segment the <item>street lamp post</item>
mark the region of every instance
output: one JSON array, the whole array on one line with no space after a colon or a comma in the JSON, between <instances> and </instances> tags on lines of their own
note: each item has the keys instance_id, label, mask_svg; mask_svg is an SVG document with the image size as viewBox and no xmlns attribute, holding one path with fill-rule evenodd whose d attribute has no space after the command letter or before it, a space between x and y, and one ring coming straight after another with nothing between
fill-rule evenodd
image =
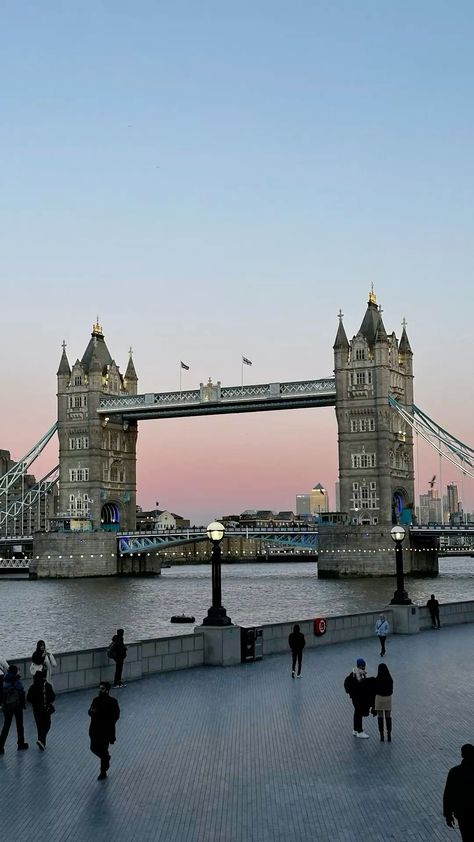
<instances>
[{"instance_id":1,"label":"street lamp post","mask_svg":"<svg viewBox=\"0 0 474 842\"><path fill-rule=\"evenodd\" d=\"M404 588L403 553L402 543L405 537L405 531L404 527L400 525L396 525L391 530L391 536L395 544L396 573L397 579L397 588L392 599L390 604L395 605L408 605L413 603L409 598L407 593Z\"/></svg>"},{"instance_id":2,"label":"street lamp post","mask_svg":"<svg viewBox=\"0 0 474 842\"><path fill-rule=\"evenodd\" d=\"M212 544L212 554L211 558L212 568L212 604L208 611L207 617L203 618L203 625L212 626L225 626L232 625L231 618L227 616L226 609L222 606L221 587L221 549L220 544L224 535L225 530L223 525L218 522L212 522L207 528L207 535Z\"/></svg>"}]
</instances>

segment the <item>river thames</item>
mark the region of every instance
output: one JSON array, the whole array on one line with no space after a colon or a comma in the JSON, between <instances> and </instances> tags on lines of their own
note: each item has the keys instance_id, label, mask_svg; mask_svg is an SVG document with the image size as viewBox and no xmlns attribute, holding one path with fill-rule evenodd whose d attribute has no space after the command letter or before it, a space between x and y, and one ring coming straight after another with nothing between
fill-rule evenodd
<instances>
[{"instance_id":1,"label":"river thames","mask_svg":"<svg viewBox=\"0 0 474 842\"><path fill-rule=\"evenodd\" d=\"M31 655L37 639L44 638L53 652L58 652L107 645L116 628L123 627L127 641L189 633L195 626L170 624L170 617L175 614L194 615L198 626L206 615L211 601L211 565L164 568L161 576L153 578L108 578L34 581L1 577L0 582L2 626L0 653L10 660ZM234 623L245 626L380 609L391 600L396 585L395 578L330 580L317 580L317 564L309 563L222 564L222 591L223 603ZM474 599L474 558L440 559L440 575L435 578L406 578L406 584L411 600L424 605L431 592L435 593L440 602Z\"/></svg>"}]
</instances>

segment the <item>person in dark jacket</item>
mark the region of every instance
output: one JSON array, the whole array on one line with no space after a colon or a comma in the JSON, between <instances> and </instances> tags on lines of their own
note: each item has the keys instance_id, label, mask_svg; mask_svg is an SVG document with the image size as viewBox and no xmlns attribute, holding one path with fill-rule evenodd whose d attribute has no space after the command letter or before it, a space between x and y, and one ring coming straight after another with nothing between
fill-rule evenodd
<instances>
[{"instance_id":1,"label":"person in dark jacket","mask_svg":"<svg viewBox=\"0 0 474 842\"><path fill-rule=\"evenodd\" d=\"M392 706L393 680L388 668L385 663L379 664L377 675L374 680L375 699L374 704L374 709L377 714L380 740L384 742L384 717L387 731L387 741L391 743L392 725Z\"/></svg>"},{"instance_id":2,"label":"person in dark jacket","mask_svg":"<svg viewBox=\"0 0 474 842\"><path fill-rule=\"evenodd\" d=\"M124 629L117 629L117 633L113 635L111 644L108 651L108 656L115 661L116 665L113 686L114 689L125 687L127 685L122 680L123 665L127 654L127 648L124 643Z\"/></svg>"},{"instance_id":3,"label":"person in dark jacket","mask_svg":"<svg viewBox=\"0 0 474 842\"><path fill-rule=\"evenodd\" d=\"M440 629L439 605L439 601L435 598L434 594L432 594L426 604L431 616L432 626L433 629Z\"/></svg>"},{"instance_id":4,"label":"person in dark jacket","mask_svg":"<svg viewBox=\"0 0 474 842\"><path fill-rule=\"evenodd\" d=\"M369 716L371 708L373 708L375 694L374 691L374 679L367 676L366 663L363 658L357 658L356 666L344 681L344 688L350 696L354 708L353 721L353 735L359 738L366 739L370 736L363 731L363 717Z\"/></svg>"},{"instance_id":5,"label":"person in dark jacket","mask_svg":"<svg viewBox=\"0 0 474 842\"><path fill-rule=\"evenodd\" d=\"M37 729L37 745L40 750L44 751L46 747L46 738L51 726L51 715L54 711L53 703L56 697L51 684L46 680L45 675L42 671L37 671L34 676L33 683L30 687L27 694L27 700L32 706Z\"/></svg>"},{"instance_id":6,"label":"person in dark jacket","mask_svg":"<svg viewBox=\"0 0 474 842\"><path fill-rule=\"evenodd\" d=\"M116 742L116 733L115 726L120 716L120 709L116 699L109 695L111 687L110 682L101 682L99 686L99 695L94 698L88 712L91 719L89 730L90 742L90 748L93 753L100 758L100 773L97 780L102 780L106 778L110 763L109 745Z\"/></svg>"},{"instance_id":7,"label":"person in dark jacket","mask_svg":"<svg viewBox=\"0 0 474 842\"><path fill-rule=\"evenodd\" d=\"M457 819L463 842L471 842L474 838L474 748L473 744L464 744L461 749L462 764L450 769L447 778L443 798L443 813L447 825L452 828L455 826L454 817Z\"/></svg>"},{"instance_id":8,"label":"person in dark jacket","mask_svg":"<svg viewBox=\"0 0 474 842\"><path fill-rule=\"evenodd\" d=\"M28 743L25 742L24 736L23 711L25 708L25 694L23 685L18 676L18 667L14 664L10 664L3 680L2 701L4 720L3 728L0 734L0 755L4 753L4 747L10 728L13 717L15 717L17 733L17 745L19 751L28 749Z\"/></svg>"},{"instance_id":9,"label":"person in dark jacket","mask_svg":"<svg viewBox=\"0 0 474 842\"><path fill-rule=\"evenodd\" d=\"M295 678L295 670L297 666L297 672L296 677L301 678L302 655L305 644L305 637L303 633L301 633L299 624L295 624L292 631L289 636L288 641L292 654L292 678Z\"/></svg>"}]
</instances>

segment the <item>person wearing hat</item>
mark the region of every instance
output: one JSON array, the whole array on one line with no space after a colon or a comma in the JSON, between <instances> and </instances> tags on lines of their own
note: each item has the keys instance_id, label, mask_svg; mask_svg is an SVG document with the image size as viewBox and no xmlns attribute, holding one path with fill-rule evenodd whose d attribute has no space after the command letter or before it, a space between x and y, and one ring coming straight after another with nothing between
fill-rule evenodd
<instances>
[{"instance_id":1,"label":"person wearing hat","mask_svg":"<svg viewBox=\"0 0 474 842\"><path fill-rule=\"evenodd\" d=\"M109 745L115 743L116 737L115 725L120 716L120 710L117 700L109 695L111 686L106 680L99 683L99 694L93 700L88 712L91 719L89 730L91 752L100 758L100 773L97 780L105 780L110 764Z\"/></svg>"},{"instance_id":2,"label":"person wearing hat","mask_svg":"<svg viewBox=\"0 0 474 842\"><path fill-rule=\"evenodd\" d=\"M18 751L26 750L29 747L24 738L23 711L26 707L25 702L25 694L23 685L18 676L18 667L14 664L10 664L3 680L2 701L4 720L3 728L0 734L0 755L4 755L4 748L13 718L15 718L17 731L17 741Z\"/></svg>"},{"instance_id":3,"label":"person wearing hat","mask_svg":"<svg viewBox=\"0 0 474 842\"><path fill-rule=\"evenodd\" d=\"M344 682L344 688L350 697L354 707L353 722L353 735L358 738L366 739L370 736L363 729L363 717L368 716L374 703L374 695L373 678L369 678L367 674L366 663L363 658L357 658L356 665L346 678Z\"/></svg>"},{"instance_id":4,"label":"person wearing hat","mask_svg":"<svg viewBox=\"0 0 474 842\"><path fill-rule=\"evenodd\" d=\"M454 817L457 819L463 842L471 842L474 838L474 744L464 744L461 748L461 764L450 769L447 778L443 796L443 813L447 826L451 828L455 827Z\"/></svg>"}]
</instances>

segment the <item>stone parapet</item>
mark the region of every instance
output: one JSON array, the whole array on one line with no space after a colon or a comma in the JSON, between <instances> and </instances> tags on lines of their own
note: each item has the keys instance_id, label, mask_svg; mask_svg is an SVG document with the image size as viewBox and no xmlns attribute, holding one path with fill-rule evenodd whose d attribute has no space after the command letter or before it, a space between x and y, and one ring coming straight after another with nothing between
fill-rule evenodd
<instances>
[{"instance_id":1,"label":"stone parapet","mask_svg":"<svg viewBox=\"0 0 474 842\"><path fill-rule=\"evenodd\" d=\"M322 578L355 577L365 577L387 575L395 575L395 546L391 536L389 526L367 526L343 524L320 524L319 532L318 576ZM404 555L404 571L408 574L412 573L428 575L436 575L438 571L438 558L436 549L431 543L425 547L420 542L415 546L403 545Z\"/></svg>"}]
</instances>

